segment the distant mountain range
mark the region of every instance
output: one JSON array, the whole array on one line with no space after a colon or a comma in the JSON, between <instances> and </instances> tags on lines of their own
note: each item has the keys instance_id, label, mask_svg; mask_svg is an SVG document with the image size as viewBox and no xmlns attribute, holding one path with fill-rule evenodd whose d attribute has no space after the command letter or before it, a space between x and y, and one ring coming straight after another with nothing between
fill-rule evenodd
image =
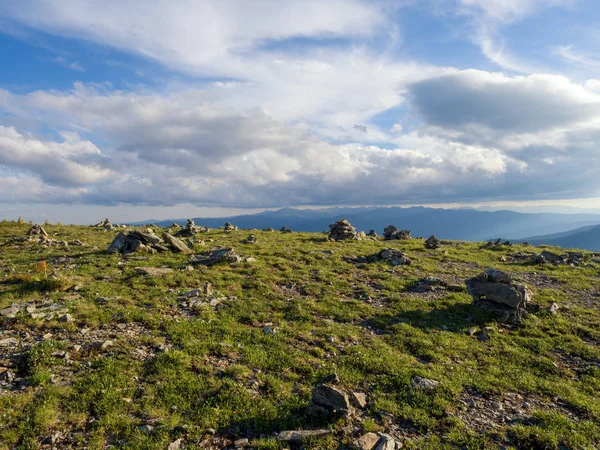
<instances>
[{"instance_id":1,"label":"distant mountain range","mask_svg":"<svg viewBox=\"0 0 600 450\"><path fill-rule=\"evenodd\" d=\"M523 239L533 245L548 245L569 248L576 248L585 249L593 251L600 251L600 225L591 225L563 232L545 235L531 237Z\"/></svg>"},{"instance_id":2,"label":"distant mountain range","mask_svg":"<svg viewBox=\"0 0 600 450\"><path fill-rule=\"evenodd\" d=\"M401 229L410 229L413 236L428 236L432 234L444 239L469 240L478 241L499 238L523 238L527 236L536 236L547 238L541 234L551 235L593 225L600 225L600 215L594 214L522 213L510 211L481 211L473 209L443 209L420 207L364 207L360 208L295 209L286 208L275 211L266 211L256 214L214 218L194 218L196 224L216 228L228 221L244 229L272 227L278 229L285 225L295 231L319 232L328 229L329 224L343 218L348 219L357 229L366 231L373 229L380 234L387 225L394 225ZM138 222L138 224L154 223L163 226L167 226L174 222L185 225L186 219L180 219Z\"/></svg>"}]
</instances>

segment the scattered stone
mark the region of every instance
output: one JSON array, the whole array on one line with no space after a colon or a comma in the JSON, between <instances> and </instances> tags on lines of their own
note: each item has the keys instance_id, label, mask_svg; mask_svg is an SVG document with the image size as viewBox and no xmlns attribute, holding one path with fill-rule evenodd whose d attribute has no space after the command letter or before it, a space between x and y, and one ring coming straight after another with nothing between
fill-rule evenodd
<instances>
[{"instance_id":1,"label":"scattered stone","mask_svg":"<svg viewBox=\"0 0 600 450\"><path fill-rule=\"evenodd\" d=\"M320 382L324 384L336 384L340 382L340 379L337 373L331 373L321 378Z\"/></svg>"},{"instance_id":2,"label":"scattered stone","mask_svg":"<svg viewBox=\"0 0 600 450\"><path fill-rule=\"evenodd\" d=\"M69 314L64 314L59 317L59 321L61 322L70 323L74 322L74 317Z\"/></svg>"},{"instance_id":3,"label":"scattered stone","mask_svg":"<svg viewBox=\"0 0 600 450\"><path fill-rule=\"evenodd\" d=\"M262 231L269 232L274 232L275 230L274 228L270 227L267 228Z\"/></svg>"},{"instance_id":4,"label":"scattered stone","mask_svg":"<svg viewBox=\"0 0 600 450\"><path fill-rule=\"evenodd\" d=\"M384 229L384 240L408 240L413 239L411 235L410 230L399 230L395 226L391 225Z\"/></svg>"},{"instance_id":5,"label":"scattered stone","mask_svg":"<svg viewBox=\"0 0 600 450\"><path fill-rule=\"evenodd\" d=\"M224 230L227 231L233 231L238 230L238 227L233 225L229 222L226 222L224 226Z\"/></svg>"},{"instance_id":6,"label":"scattered stone","mask_svg":"<svg viewBox=\"0 0 600 450\"><path fill-rule=\"evenodd\" d=\"M411 385L414 389L430 391L435 389L439 386L439 381L434 380L418 376L412 376L411 379Z\"/></svg>"},{"instance_id":7,"label":"scattered stone","mask_svg":"<svg viewBox=\"0 0 600 450\"><path fill-rule=\"evenodd\" d=\"M339 241L348 240L352 240L357 238L357 234L355 228L345 219L336 221L334 224L329 224L330 231L328 236L330 240Z\"/></svg>"},{"instance_id":8,"label":"scattered stone","mask_svg":"<svg viewBox=\"0 0 600 450\"><path fill-rule=\"evenodd\" d=\"M197 255L191 257L190 262L193 264L200 264L210 266L215 264L224 263L236 263L241 261L242 259L234 250L233 248L221 248L214 250L210 251Z\"/></svg>"},{"instance_id":9,"label":"scattered stone","mask_svg":"<svg viewBox=\"0 0 600 450\"><path fill-rule=\"evenodd\" d=\"M183 438L180 438L175 441L171 442L168 447L167 450L180 450L183 442Z\"/></svg>"},{"instance_id":10,"label":"scattered stone","mask_svg":"<svg viewBox=\"0 0 600 450\"><path fill-rule=\"evenodd\" d=\"M385 248L368 258L371 261L385 261L389 263L394 266L401 265L410 265L413 263L408 256L402 252L398 250L390 248Z\"/></svg>"},{"instance_id":11,"label":"scattered stone","mask_svg":"<svg viewBox=\"0 0 600 450\"><path fill-rule=\"evenodd\" d=\"M1 315L8 318L16 318L18 314L22 309L13 305L13 306L0 310L0 315Z\"/></svg>"},{"instance_id":12,"label":"scattered stone","mask_svg":"<svg viewBox=\"0 0 600 450\"><path fill-rule=\"evenodd\" d=\"M154 426L150 425L143 425L138 427L138 430L144 433L151 433L154 428Z\"/></svg>"},{"instance_id":13,"label":"scattered stone","mask_svg":"<svg viewBox=\"0 0 600 450\"><path fill-rule=\"evenodd\" d=\"M554 315L557 315L560 309L560 306L555 302L553 302L549 307L549 312Z\"/></svg>"},{"instance_id":14,"label":"scattered stone","mask_svg":"<svg viewBox=\"0 0 600 450\"><path fill-rule=\"evenodd\" d=\"M440 241L439 241L435 235L431 235L425 242L425 248L430 249L436 249L440 247L441 245Z\"/></svg>"},{"instance_id":15,"label":"scattered stone","mask_svg":"<svg viewBox=\"0 0 600 450\"><path fill-rule=\"evenodd\" d=\"M485 342L490 340L490 339L489 335L482 331L477 335L477 339L482 342Z\"/></svg>"},{"instance_id":16,"label":"scattered stone","mask_svg":"<svg viewBox=\"0 0 600 450\"><path fill-rule=\"evenodd\" d=\"M18 343L18 340L15 338L3 338L5 339L0 339L0 347L16 347Z\"/></svg>"},{"instance_id":17,"label":"scattered stone","mask_svg":"<svg viewBox=\"0 0 600 450\"><path fill-rule=\"evenodd\" d=\"M162 236L164 240L174 253L181 253L188 254L192 252L192 250L179 239L163 231Z\"/></svg>"},{"instance_id":18,"label":"scattered stone","mask_svg":"<svg viewBox=\"0 0 600 450\"><path fill-rule=\"evenodd\" d=\"M402 444L394 439L390 436L386 434L380 433L380 439L377 444L374 450L394 450L402 448Z\"/></svg>"},{"instance_id":19,"label":"scattered stone","mask_svg":"<svg viewBox=\"0 0 600 450\"><path fill-rule=\"evenodd\" d=\"M358 392L352 392L350 396L350 400L352 404L355 408L362 409L364 409L367 405L367 401L366 396L364 393Z\"/></svg>"},{"instance_id":20,"label":"scattered stone","mask_svg":"<svg viewBox=\"0 0 600 450\"><path fill-rule=\"evenodd\" d=\"M234 446L237 450L237 448L242 448L249 447L250 445L250 443L248 439L247 438L243 438L235 441L234 442Z\"/></svg>"},{"instance_id":21,"label":"scattered stone","mask_svg":"<svg viewBox=\"0 0 600 450\"><path fill-rule=\"evenodd\" d=\"M161 276L166 275L173 272L173 269L168 268L146 267L135 267L134 270L139 274L145 275L151 277Z\"/></svg>"},{"instance_id":22,"label":"scattered stone","mask_svg":"<svg viewBox=\"0 0 600 450\"><path fill-rule=\"evenodd\" d=\"M447 283L443 280L439 278L427 276L423 278L419 279L415 285L408 289L412 292L420 293L434 291L445 290L449 287Z\"/></svg>"},{"instance_id":23,"label":"scattered stone","mask_svg":"<svg viewBox=\"0 0 600 450\"><path fill-rule=\"evenodd\" d=\"M300 430L282 431L278 433L277 438L279 441L292 442L301 442L306 439L322 437L333 433L333 431L328 429L320 429L318 430Z\"/></svg>"},{"instance_id":24,"label":"scattered stone","mask_svg":"<svg viewBox=\"0 0 600 450\"><path fill-rule=\"evenodd\" d=\"M562 256L559 255L548 251L542 251L536 258L536 262L543 263L549 262L550 263L557 264L561 264L565 262L565 261Z\"/></svg>"},{"instance_id":25,"label":"scattered stone","mask_svg":"<svg viewBox=\"0 0 600 450\"><path fill-rule=\"evenodd\" d=\"M375 433L369 432L358 438L355 442L355 446L360 450L372 450L379 441L381 437Z\"/></svg>"},{"instance_id":26,"label":"scattered stone","mask_svg":"<svg viewBox=\"0 0 600 450\"><path fill-rule=\"evenodd\" d=\"M336 388L323 384L314 388L312 392L312 398L307 410L307 415L320 420L336 419L342 417L349 417L352 411L352 407L347 394Z\"/></svg>"}]
</instances>

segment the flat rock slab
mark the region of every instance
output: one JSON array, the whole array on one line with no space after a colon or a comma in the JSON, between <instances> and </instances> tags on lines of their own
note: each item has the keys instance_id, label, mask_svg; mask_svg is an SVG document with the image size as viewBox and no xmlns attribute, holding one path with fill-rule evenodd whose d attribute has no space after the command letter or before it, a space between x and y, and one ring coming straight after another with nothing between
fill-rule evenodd
<instances>
[{"instance_id":1,"label":"flat rock slab","mask_svg":"<svg viewBox=\"0 0 600 450\"><path fill-rule=\"evenodd\" d=\"M283 431L277 434L277 438L279 441L294 442L300 442L305 439L322 437L327 435L332 434L332 430L326 429L321 429L317 430L301 430Z\"/></svg>"},{"instance_id":2,"label":"flat rock slab","mask_svg":"<svg viewBox=\"0 0 600 450\"><path fill-rule=\"evenodd\" d=\"M439 381L434 380L418 376L413 376L411 379L411 385L414 389L430 391L435 389L439 386Z\"/></svg>"},{"instance_id":3,"label":"flat rock slab","mask_svg":"<svg viewBox=\"0 0 600 450\"><path fill-rule=\"evenodd\" d=\"M135 267L134 269L137 273L153 277L156 276L161 276L169 274L173 272L173 269L167 268L145 267Z\"/></svg>"},{"instance_id":4,"label":"flat rock slab","mask_svg":"<svg viewBox=\"0 0 600 450\"><path fill-rule=\"evenodd\" d=\"M162 236L165 242L169 245L173 252L180 253L188 254L192 252L192 251L184 242L177 238L165 232Z\"/></svg>"},{"instance_id":5,"label":"flat rock slab","mask_svg":"<svg viewBox=\"0 0 600 450\"><path fill-rule=\"evenodd\" d=\"M233 263L240 262L242 259L234 250L233 248L222 248L207 252L197 255L191 257L190 262L194 264L200 264L208 266L221 263Z\"/></svg>"}]
</instances>

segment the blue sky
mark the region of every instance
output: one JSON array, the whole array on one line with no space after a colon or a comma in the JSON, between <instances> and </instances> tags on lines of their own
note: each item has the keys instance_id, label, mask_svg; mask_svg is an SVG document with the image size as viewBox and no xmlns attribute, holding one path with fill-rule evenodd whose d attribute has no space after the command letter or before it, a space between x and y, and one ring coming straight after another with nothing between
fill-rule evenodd
<instances>
[{"instance_id":1,"label":"blue sky","mask_svg":"<svg viewBox=\"0 0 600 450\"><path fill-rule=\"evenodd\" d=\"M208 1L111 0L80 2L72 0L0 0L0 209L8 214L87 222L91 211L128 220L248 211L289 206L427 204L537 207L551 205L600 209L600 186L597 180L600 130L600 4L591 0L400 0Z\"/></svg>"}]
</instances>

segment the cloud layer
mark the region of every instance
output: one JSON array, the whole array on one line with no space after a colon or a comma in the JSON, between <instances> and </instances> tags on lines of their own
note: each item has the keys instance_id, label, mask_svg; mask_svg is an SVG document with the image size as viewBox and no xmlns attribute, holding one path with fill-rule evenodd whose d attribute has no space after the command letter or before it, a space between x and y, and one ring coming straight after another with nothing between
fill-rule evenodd
<instances>
[{"instance_id":1,"label":"cloud layer","mask_svg":"<svg viewBox=\"0 0 600 450\"><path fill-rule=\"evenodd\" d=\"M136 1L73 2L24 0L0 5L0 14L16 24L66 38L90 41L153 60L191 79L182 82L115 90L111 84L77 83L69 90L31 90L23 94L0 88L0 196L11 202L76 202L99 204L171 205L185 203L239 207L272 207L303 204L379 204L567 198L596 195L600 128L600 80L575 81L563 75L538 73L526 75L438 66L401 54L401 33L389 14L397 9L388 2L333 1L181 2L166 9L161 1L146 2L142 10ZM466 31L480 37L544 8L571 5L570 1L480 1L462 0L439 3L460 17L467 16Z\"/></svg>"}]
</instances>

